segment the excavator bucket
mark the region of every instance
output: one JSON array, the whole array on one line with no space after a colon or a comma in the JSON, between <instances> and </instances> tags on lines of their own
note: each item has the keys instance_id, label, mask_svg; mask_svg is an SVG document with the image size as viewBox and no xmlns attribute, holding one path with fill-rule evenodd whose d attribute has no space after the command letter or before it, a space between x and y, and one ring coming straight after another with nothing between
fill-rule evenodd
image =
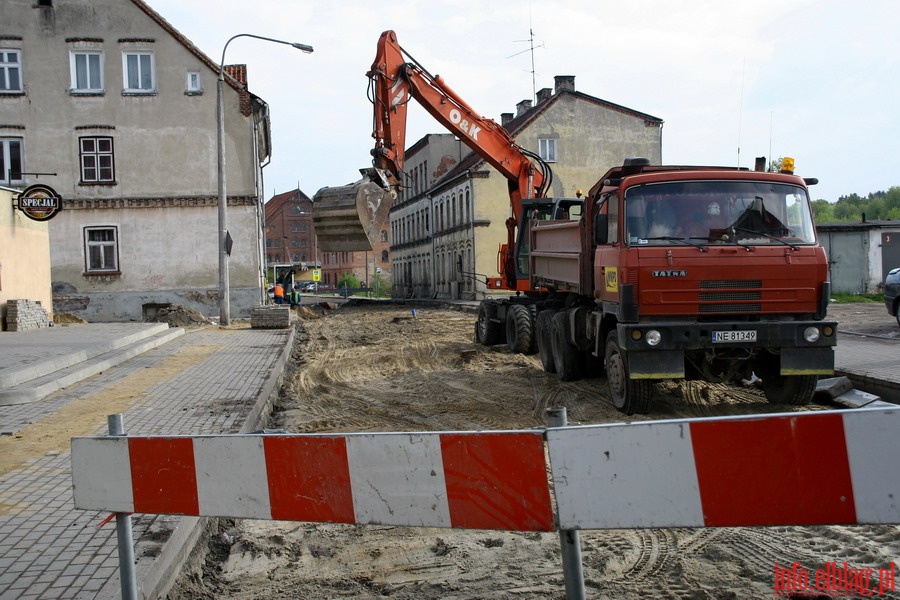
<instances>
[{"instance_id":1,"label":"excavator bucket","mask_svg":"<svg viewBox=\"0 0 900 600\"><path fill-rule=\"evenodd\" d=\"M355 183L345 186L321 188L313 197L313 220L319 249L323 251L371 251L382 232L388 226L389 212L396 194L389 186L376 183L372 177L367 177Z\"/></svg>"}]
</instances>

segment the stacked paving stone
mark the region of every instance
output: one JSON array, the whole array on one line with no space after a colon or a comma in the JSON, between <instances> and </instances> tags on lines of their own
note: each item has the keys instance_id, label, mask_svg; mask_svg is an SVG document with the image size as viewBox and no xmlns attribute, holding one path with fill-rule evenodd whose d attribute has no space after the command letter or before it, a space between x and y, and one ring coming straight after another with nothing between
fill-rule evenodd
<instances>
[{"instance_id":1,"label":"stacked paving stone","mask_svg":"<svg viewBox=\"0 0 900 600\"><path fill-rule=\"evenodd\" d=\"M270 329L281 329L290 327L291 315L290 305L262 305L256 307L251 310L251 328Z\"/></svg>"},{"instance_id":2,"label":"stacked paving stone","mask_svg":"<svg viewBox=\"0 0 900 600\"><path fill-rule=\"evenodd\" d=\"M42 328L52 326L52 322L47 311L44 309L39 301L35 301L23 299L7 300L6 329L11 332Z\"/></svg>"}]
</instances>

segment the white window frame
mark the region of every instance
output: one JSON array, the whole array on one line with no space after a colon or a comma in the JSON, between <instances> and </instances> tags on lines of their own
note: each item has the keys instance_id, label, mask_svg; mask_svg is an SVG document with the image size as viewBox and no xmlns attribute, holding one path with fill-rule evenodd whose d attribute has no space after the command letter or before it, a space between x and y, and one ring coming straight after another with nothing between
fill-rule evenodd
<instances>
[{"instance_id":1,"label":"white window frame","mask_svg":"<svg viewBox=\"0 0 900 600\"><path fill-rule=\"evenodd\" d=\"M119 247L118 228L114 226L85 226L84 233L85 271L90 274L119 273ZM111 239L92 240L90 235L95 232L111 232Z\"/></svg>"},{"instance_id":2,"label":"white window frame","mask_svg":"<svg viewBox=\"0 0 900 600\"><path fill-rule=\"evenodd\" d=\"M540 138L538 141L538 153L541 158L548 163L557 162L557 140L554 138Z\"/></svg>"},{"instance_id":3,"label":"white window frame","mask_svg":"<svg viewBox=\"0 0 900 600\"><path fill-rule=\"evenodd\" d=\"M0 183L8 185L16 183L20 183L24 181L24 176L21 174L24 169L24 145L23 138L17 137L0 137L0 172ZM13 141L18 147L18 151L17 156L20 167L18 178L10 178L10 168L12 164L12 153Z\"/></svg>"},{"instance_id":4,"label":"white window frame","mask_svg":"<svg viewBox=\"0 0 900 600\"><path fill-rule=\"evenodd\" d=\"M22 55L21 50L12 48L0 48L0 93L20 93L24 91L22 76ZM16 82L12 82L14 73Z\"/></svg>"},{"instance_id":5,"label":"white window frame","mask_svg":"<svg viewBox=\"0 0 900 600\"><path fill-rule=\"evenodd\" d=\"M199 94L203 92L201 75L199 71L188 71L186 75L186 93L191 94Z\"/></svg>"},{"instance_id":6,"label":"white window frame","mask_svg":"<svg viewBox=\"0 0 900 600\"><path fill-rule=\"evenodd\" d=\"M104 93L104 56L102 51L78 49L70 51L71 91L77 93ZM86 81L79 81L78 67L79 57L84 57L86 72ZM92 68L90 57L98 57Z\"/></svg>"},{"instance_id":7,"label":"white window frame","mask_svg":"<svg viewBox=\"0 0 900 600\"><path fill-rule=\"evenodd\" d=\"M79 160L81 179L81 184L115 183L115 165L114 142L113 138L109 136L84 136L79 138ZM93 148L86 148L85 142L93 141ZM105 141L109 142L108 150L101 147ZM104 171L108 171L109 175L104 178Z\"/></svg>"},{"instance_id":8,"label":"white window frame","mask_svg":"<svg viewBox=\"0 0 900 600\"><path fill-rule=\"evenodd\" d=\"M155 62L154 52L127 50L122 52L123 76L123 91L127 93L150 94L156 92ZM137 79L137 88L131 85L132 68L129 64L129 58L136 57ZM149 75L149 82L144 83L145 75ZM142 59L147 58L146 65Z\"/></svg>"}]
</instances>

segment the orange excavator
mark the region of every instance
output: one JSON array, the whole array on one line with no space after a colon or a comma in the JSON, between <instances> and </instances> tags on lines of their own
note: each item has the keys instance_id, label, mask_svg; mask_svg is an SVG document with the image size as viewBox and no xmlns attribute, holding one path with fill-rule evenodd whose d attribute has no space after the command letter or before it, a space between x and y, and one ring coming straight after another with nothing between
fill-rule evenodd
<instances>
[{"instance_id":1,"label":"orange excavator","mask_svg":"<svg viewBox=\"0 0 900 600\"><path fill-rule=\"evenodd\" d=\"M437 75L432 75L399 46L395 31L386 31L380 36L375 59L367 75L370 80L370 98L374 106L374 131L373 167L360 169L363 179L347 186L322 188L315 194L313 216L320 249L327 251L356 251L371 250L376 237L387 224L390 207L401 191L406 143L407 110L411 96L442 125L508 179L511 214L507 221L507 243L501 247L499 261L500 277L485 279L489 289L531 290L527 273L521 266L527 266L527 259L515 261L517 230L521 224L527 224L533 210L551 211L554 203L544 197L552 176L548 165L535 154L519 146L506 130L491 119L481 116Z\"/></svg>"}]
</instances>

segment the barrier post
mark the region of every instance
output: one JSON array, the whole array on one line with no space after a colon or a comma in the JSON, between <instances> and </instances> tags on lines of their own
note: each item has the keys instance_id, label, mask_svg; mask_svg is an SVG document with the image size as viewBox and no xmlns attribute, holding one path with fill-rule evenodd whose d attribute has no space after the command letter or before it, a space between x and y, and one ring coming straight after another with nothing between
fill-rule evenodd
<instances>
[{"instance_id":1,"label":"barrier post","mask_svg":"<svg viewBox=\"0 0 900 600\"><path fill-rule=\"evenodd\" d=\"M134 550L131 518L128 513L116 513L116 525L118 545L119 565L121 592L123 600L137 600L137 593ZM122 414L108 415L108 427L110 436L125 436Z\"/></svg>"},{"instance_id":2,"label":"barrier post","mask_svg":"<svg viewBox=\"0 0 900 600\"><path fill-rule=\"evenodd\" d=\"M559 533L563 566L566 600L585 600L585 592L582 557L579 531L573 529L565 530L560 528ZM566 407L547 408L547 421L549 427L567 427Z\"/></svg>"}]
</instances>

